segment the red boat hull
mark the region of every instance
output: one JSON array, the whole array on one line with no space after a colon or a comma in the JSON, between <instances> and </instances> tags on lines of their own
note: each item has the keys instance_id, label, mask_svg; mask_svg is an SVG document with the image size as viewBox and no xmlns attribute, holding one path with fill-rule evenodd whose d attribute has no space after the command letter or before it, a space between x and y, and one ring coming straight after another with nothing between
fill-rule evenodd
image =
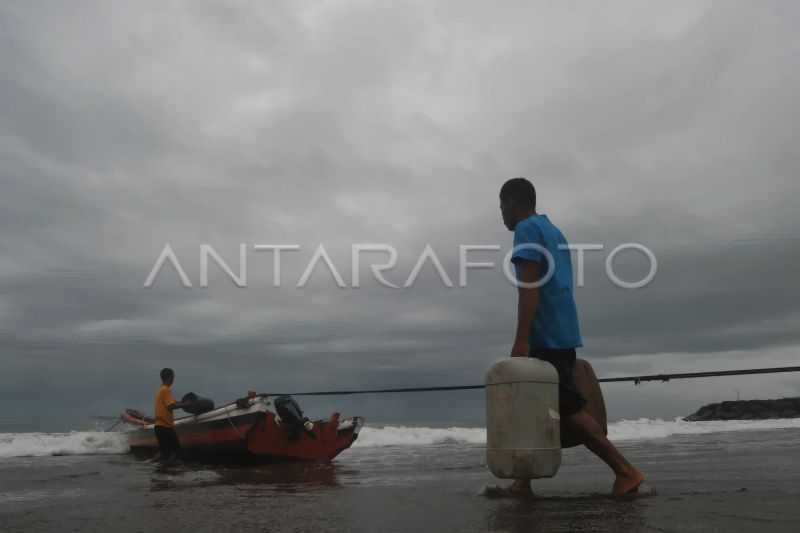
<instances>
[{"instance_id":1,"label":"red boat hull","mask_svg":"<svg viewBox=\"0 0 800 533\"><path fill-rule=\"evenodd\" d=\"M362 421L357 417L350 420L348 424L340 424L340 414L334 413L328 421L316 421L311 431L301 432L294 439L290 438L290 432L276 422L274 413L267 411L255 411L221 419L192 423L176 423L175 428L181 447L181 457L188 459L193 458L209 460L234 460L239 459L269 461L284 460L329 461L351 446L357 437ZM132 452L151 455L157 451L158 445L153 428L149 426L130 432L129 442Z\"/></svg>"}]
</instances>

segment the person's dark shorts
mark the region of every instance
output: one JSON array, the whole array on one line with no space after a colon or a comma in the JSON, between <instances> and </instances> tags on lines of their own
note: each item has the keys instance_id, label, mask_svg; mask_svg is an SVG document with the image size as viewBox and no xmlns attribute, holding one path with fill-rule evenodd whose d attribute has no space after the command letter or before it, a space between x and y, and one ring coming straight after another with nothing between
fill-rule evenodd
<instances>
[{"instance_id":1,"label":"person's dark shorts","mask_svg":"<svg viewBox=\"0 0 800 533\"><path fill-rule=\"evenodd\" d=\"M561 416L570 416L580 411L586 404L586 399L582 396L577 387L575 381L575 373L576 353L574 348L565 349L531 348L530 356L536 358L549 362L556 368L559 376L559 410Z\"/></svg>"},{"instance_id":2,"label":"person's dark shorts","mask_svg":"<svg viewBox=\"0 0 800 533\"><path fill-rule=\"evenodd\" d=\"M159 426L154 426L155 434L158 442L161 460L168 460L178 453L180 449L180 444L174 428Z\"/></svg>"}]
</instances>

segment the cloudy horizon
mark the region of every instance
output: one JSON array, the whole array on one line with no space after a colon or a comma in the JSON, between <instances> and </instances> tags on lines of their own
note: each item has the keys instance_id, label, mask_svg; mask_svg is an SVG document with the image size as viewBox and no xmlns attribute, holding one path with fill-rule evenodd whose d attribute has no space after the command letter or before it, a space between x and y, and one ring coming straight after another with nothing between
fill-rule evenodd
<instances>
[{"instance_id":1,"label":"cloudy horizon","mask_svg":"<svg viewBox=\"0 0 800 533\"><path fill-rule=\"evenodd\" d=\"M445 288L429 263L411 288L391 289L372 281L368 264L386 261L380 254L363 254L360 289L340 288L318 267L303 290L294 286L320 243L350 286L351 244L384 242L398 249L398 265L386 277L402 285L426 244L432 245L449 277L458 283L458 245L500 245L500 252L471 252L470 260L500 262L512 239L500 219L498 191L505 179L526 175L538 189L538 210L548 215L573 243L603 243L605 251L586 253L586 287L575 290L585 345L579 352L603 376L795 365L800 341L800 285L793 279L800 261L797 136L800 42L795 37L800 7L788 2L704 2L573 4L394 3L301 1L260 3L9 3L0 7L2 75L0 83L0 358L0 398L14 407L0 418L5 430L69 429L129 406L149 410L160 367L176 368L176 390L211 396L220 404L253 389L271 391L479 384L491 362L510 353L517 297L499 270L470 270L467 287ZM800 395L797 375L782 375L604 387L611 418L682 416L713 400ZM314 417L336 410L386 423L481 424L483 415L480 393L302 400ZM658 272L651 284L635 291L617 288L604 276L604 259L615 246L629 242L645 244L658 258ZM211 245L236 272L240 243L248 243L248 287L239 289L212 263L208 288L199 287L199 246ZM144 282L168 242L195 286L187 290L168 266L149 289ZM253 251L254 244L299 244L302 250L282 254L283 287L272 287L272 253ZM621 278L641 279L649 265L632 252L615 261Z\"/></svg>"}]
</instances>

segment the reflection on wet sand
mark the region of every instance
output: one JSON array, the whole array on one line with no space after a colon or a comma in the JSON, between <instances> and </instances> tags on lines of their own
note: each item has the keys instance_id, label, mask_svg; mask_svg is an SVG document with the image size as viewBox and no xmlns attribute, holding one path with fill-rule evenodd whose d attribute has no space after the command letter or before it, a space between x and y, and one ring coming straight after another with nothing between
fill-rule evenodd
<instances>
[{"instance_id":1,"label":"reflection on wet sand","mask_svg":"<svg viewBox=\"0 0 800 533\"><path fill-rule=\"evenodd\" d=\"M644 510L648 504L643 497L633 498L621 501L611 499L608 495L590 494L573 497L537 497L526 499L506 500L495 506L487 507L486 522L486 530L493 531L515 533L528 533L564 531L569 532L600 531L633 533L648 530Z\"/></svg>"},{"instance_id":2,"label":"reflection on wet sand","mask_svg":"<svg viewBox=\"0 0 800 533\"><path fill-rule=\"evenodd\" d=\"M282 493L305 492L327 487L338 487L337 472L337 465L332 463L278 463L254 466L242 465L224 466L214 465L184 464L166 467L153 464L154 471L151 480L151 491L173 490L213 486L235 486L239 491L246 492L252 489L258 492L269 491L278 491Z\"/></svg>"}]
</instances>

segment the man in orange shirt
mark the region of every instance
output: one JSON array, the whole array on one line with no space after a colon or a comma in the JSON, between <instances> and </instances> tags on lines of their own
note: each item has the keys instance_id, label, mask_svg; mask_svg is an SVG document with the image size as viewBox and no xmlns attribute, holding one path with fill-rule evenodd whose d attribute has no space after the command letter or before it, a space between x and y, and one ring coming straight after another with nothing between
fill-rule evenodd
<instances>
[{"instance_id":1,"label":"man in orange shirt","mask_svg":"<svg viewBox=\"0 0 800 533\"><path fill-rule=\"evenodd\" d=\"M174 428L174 422L173 411L187 406L187 402L178 402L173 398L170 388L174 381L174 371L170 368L163 368L160 373L162 385L156 395L154 412L155 416L154 428L160 451L160 462L170 462L174 461L180 448L180 444Z\"/></svg>"}]
</instances>

